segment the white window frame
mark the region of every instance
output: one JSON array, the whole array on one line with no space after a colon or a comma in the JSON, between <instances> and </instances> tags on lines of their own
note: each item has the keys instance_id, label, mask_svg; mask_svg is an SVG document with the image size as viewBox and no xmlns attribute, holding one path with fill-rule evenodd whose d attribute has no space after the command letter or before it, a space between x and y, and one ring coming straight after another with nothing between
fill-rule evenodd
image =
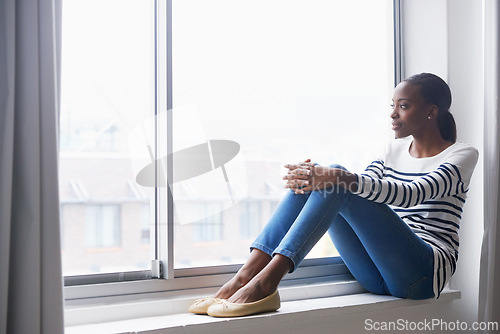
<instances>
[{"instance_id":1,"label":"white window frame","mask_svg":"<svg viewBox=\"0 0 500 334\"><path fill-rule=\"evenodd\" d=\"M155 227L151 234L155 249L151 270L72 276L64 277L66 305L116 298L124 299L159 294L164 297L166 293L176 293L180 291L193 290L220 286L229 280L241 266L241 264L182 269L174 269L173 196L170 187L156 188L155 213ZM159 131L160 125L156 128L156 139L167 144L166 151L170 158L172 152L172 96L172 0L155 0L155 20L156 30L155 34L156 52L156 115L161 110L167 110L166 124L167 132ZM347 282L353 279L340 256L330 258L306 259L294 273L287 275L284 279L285 284L296 282L304 283L313 282L319 278L330 277L334 281L340 279ZM403 64L402 0L393 0L394 46L394 81L395 85L401 81ZM166 171L166 179L172 179L172 160L168 159L166 165L157 165L157 178L162 176L161 170ZM352 289L345 289L346 293L352 293ZM159 156L158 147L154 155ZM161 128L166 129L164 124Z\"/></svg>"}]
</instances>

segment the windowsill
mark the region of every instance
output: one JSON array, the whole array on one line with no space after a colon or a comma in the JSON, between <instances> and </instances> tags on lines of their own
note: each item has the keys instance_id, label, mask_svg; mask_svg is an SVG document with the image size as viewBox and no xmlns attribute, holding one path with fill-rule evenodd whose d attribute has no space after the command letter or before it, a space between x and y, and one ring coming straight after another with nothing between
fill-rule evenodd
<instances>
[{"instance_id":1,"label":"windowsill","mask_svg":"<svg viewBox=\"0 0 500 334\"><path fill-rule=\"evenodd\" d=\"M214 318L207 316L190 314L184 311L193 300L193 296L174 299L163 299L111 305L102 305L83 308L67 308L65 313L67 326L65 333L70 334L90 333L94 334L105 333L163 333L163 331L185 333L184 328L189 328L189 332L208 332L215 331L220 328L221 324L226 332L232 328L236 331L242 328L257 328L265 325L271 320L280 322L299 321L303 319L318 318L394 309L428 304L449 302L460 298L460 291L444 290L438 300L432 299L418 301L402 299L390 296L382 296L369 293L359 293L353 292L360 288L358 282L351 282L352 294L331 297L319 298L322 290L327 293L332 289L336 289L329 284L317 284L299 287L280 287L280 294L282 298L282 305L278 311L241 318ZM155 315L143 315L139 317L130 316L130 312L139 310L157 310ZM112 312L120 315L123 320L109 321L104 321L99 316L109 316ZM78 324L74 317L82 317L80 321L87 319L86 324Z\"/></svg>"}]
</instances>

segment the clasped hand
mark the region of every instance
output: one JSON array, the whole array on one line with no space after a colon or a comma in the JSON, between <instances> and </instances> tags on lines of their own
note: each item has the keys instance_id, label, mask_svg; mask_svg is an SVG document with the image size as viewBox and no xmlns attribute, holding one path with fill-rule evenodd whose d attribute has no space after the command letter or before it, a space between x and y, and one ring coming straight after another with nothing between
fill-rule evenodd
<instances>
[{"instance_id":1,"label":"clasped hand","mask_svg":"<svg viewBox=\"0 0 500 334\"><path fill-rule=\"evenodd\" d=\"M333 186L332 173L333 169L328 167L323 167L312 163L310 159L308 159L303 162L296 164L287 164L283 167L288 168L288 173L282 178L287 181L284 187L289 188L297 194L304 194L305 192L322 189Z\"/></svg>"}]
</instances>

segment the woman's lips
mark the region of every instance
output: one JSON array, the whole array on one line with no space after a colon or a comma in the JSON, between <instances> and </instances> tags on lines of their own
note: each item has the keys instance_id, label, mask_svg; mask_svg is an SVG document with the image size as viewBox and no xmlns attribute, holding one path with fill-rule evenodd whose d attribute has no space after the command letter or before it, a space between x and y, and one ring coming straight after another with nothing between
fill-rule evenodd
<instances>
[{"instance_id":1,"label":"woman's lips","mask_svg":"<svg viewBox=\"0 0 500 334\"><path fill-rule=\"evenodd\" d=\"M401 127L402 124L400 123L394 123L393 121L392 126L392 130L396 130Z\"/></svg>"}]
</instances>

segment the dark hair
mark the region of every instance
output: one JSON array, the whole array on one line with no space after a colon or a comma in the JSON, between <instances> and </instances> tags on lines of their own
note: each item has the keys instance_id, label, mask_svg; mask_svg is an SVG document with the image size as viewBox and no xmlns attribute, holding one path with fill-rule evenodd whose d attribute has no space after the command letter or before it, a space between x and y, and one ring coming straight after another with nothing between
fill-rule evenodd
<instances>
[{"instance_id":1,"label":"dark hair","mask_svg":"<svg viewBox=\"0 0 500 334\"><path fill-rule=\"evenodd\" d=\"M406 82L419 87L419 90L426 103L438 106L438 114L437 118L438 126L441 135L445 140L455 143L457 135L456 124L453 116L449 110L452 100L451 92L449 87L446 82L436 75L429 73L421 73L412 76L404 80Z\"/></svg>"}]
</instances>

